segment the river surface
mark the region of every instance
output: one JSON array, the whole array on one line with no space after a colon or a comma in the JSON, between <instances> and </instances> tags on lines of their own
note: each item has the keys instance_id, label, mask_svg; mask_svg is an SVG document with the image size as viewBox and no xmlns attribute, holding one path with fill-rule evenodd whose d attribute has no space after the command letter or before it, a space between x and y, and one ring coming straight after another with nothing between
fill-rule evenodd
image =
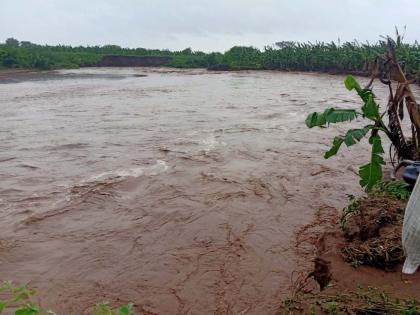
<instances>
[{"instance_id":1,"label":"river surface","mask_svg":"<svg viewBox=\"0 0 420 315\"><path fill-rule=\"evenodd\" d=\"M330 129L307 129L304 122L307 113L330 106L358 107L358 99L343 87L343 76L273 72L207 72L203 70L178 70L145 68L93 68L1 77L0 85L0 280L11 280L38 288L42 305L53 308L61 314L86 313L90 305L107 300L113 305L132 302L145 314L274 314L285 296L290 293L293 274L311 266L310 260L296 249L296 232L313 219L315 211L321 207L343 208L347 201L346 194L361 194L356 173L358 166L369 160L368 144L364 142L349 150L345 148L334 158L325 161L322 156L336 133L345 131L350 126L334 126ZM385 100L385 90L377 86L376 94Z\"/></svg>"}]
</instances>

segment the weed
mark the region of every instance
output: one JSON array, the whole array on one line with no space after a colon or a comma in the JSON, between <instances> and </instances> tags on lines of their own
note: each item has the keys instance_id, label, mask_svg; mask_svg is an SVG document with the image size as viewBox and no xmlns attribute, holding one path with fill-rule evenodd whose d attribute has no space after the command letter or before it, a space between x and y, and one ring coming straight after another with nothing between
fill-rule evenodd
<instances>
[{"instance_id":1,"label":"weed","mask_svg":"<svg viewBox=\"0 0 420 315\"><path fill-rule=\"evenodd\" d=\"M349 199L349 205L343 209L343 211L342 215L340 219L340 225L343 231L347 230L346 229L346 224L348 216L353 214L357 212L360 208L361 204L361 199L356 197L352 195L348 195Z\"/></svg>"},{"instance_id":2,"label":"weed","mask_svg":"<svg viewBox=\"0 0 420 315\"><path fill-rule=\"evenodd\" d=\"M379 181L373 188L370 194L374 197L381 197L386 196L399 200L408 200L411 194L409 190L407 189L408 185L405 183L401 181Z\"/></svg>"},{"instance_id":3,"label":"weed","mask_svg":"<svg viewBox=\"0 0 420 315\"><path fill-rule=\"evenodd\" d=\"M0 286L0 314L7 313L7 314L24 315L58 315L51 310L42 308L35 300L37 294L36 290L27 288L26 286L17 286L10 282L3 282ZM114 310L106 303L100 303L93 308L92 315L134 315L132 304L121 306L118 310Z\"/></svg>"},{"instance_id":4,"label":"weed","mask_svg":"<svg viewBox=\"0 0 420 315\"><path fill-rule=\"evenodd\" d=\"M369 314L383 314L398 315L402 314L407 315L418 314L420 310L420 303L412 299L401 299L391 296L386 292L377 288L368 287L370 288L360 288L356 291L344 292L340 292L329 294L307 295L309 294L298 295L291 299L285 300L289 303L283 303L282 310L279 314Z\"/></svg>"}]
</instances>

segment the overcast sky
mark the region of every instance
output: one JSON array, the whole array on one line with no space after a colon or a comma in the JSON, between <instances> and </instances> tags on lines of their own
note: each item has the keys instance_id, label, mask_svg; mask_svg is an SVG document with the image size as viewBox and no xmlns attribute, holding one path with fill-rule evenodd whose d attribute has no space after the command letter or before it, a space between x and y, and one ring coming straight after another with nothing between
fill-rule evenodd
<instances>
[{"instance_id":1,"label":"overcast sky","mask_svg":"<svg viewBox=\"0 0 420 315\"><path fill-rule=\"evenodd\" d=\"M394 34L394 25L401 27L407 26L406 40L410 42L420 38L420 0L253 0L131 0L0 0L0 43L10 37L42 44L100 45L115 44L125 47L140 47L179 50L190 46L193 50L216 51L223 51L235 45L244 45L262 48L266 45L285 40L302 41L320 41L343 40L376 41L380 35Z\"/></svg>"}]
</instances>

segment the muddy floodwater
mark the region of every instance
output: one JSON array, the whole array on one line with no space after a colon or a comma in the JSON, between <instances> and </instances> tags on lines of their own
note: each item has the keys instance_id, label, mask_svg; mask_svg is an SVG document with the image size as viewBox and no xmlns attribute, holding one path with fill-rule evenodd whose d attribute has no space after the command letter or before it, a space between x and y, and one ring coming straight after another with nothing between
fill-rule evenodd
<instances>
[{"instance_id":1,"label":"muddy floodwater","mask_svg":"<svg viewBox=\"0 0 420 315\"><path fill-rule=\"evenodd\" d=\"M324 160L322 156L337 132L346 130L348 126L336 126L327 130L305 128L304 119L309 112L323 109L327 106L357 107L359 100L343 87L343 76L273 72L207 72L203 70L135 69L92 68L0 77L0 280L11 280L38 288L41 304L63 314L88 312L90 305L107 300L113 305L132 302L145 314L275 314L283 298L289 294L293 275L311 267L310 248L299 248L295 234L312 220L317 209L324 207L340 209L347 203L346 194L360 194L357 176L357 166L368 161L367 143L363 142L350 150L345 149L335 158ZM377 96L385 100L385 90L377 87Z\"/></svg>"}]
</instances>

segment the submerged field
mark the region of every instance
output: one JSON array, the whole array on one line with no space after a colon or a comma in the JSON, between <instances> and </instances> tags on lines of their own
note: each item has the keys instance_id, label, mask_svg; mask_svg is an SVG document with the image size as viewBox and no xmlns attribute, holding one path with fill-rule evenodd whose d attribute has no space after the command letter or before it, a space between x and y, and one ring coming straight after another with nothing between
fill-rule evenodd
<instances>
[{"instance_id":1,"label":"submerged field","mask_svg":"<svg viewBox=\"0 0 420 315\"><path fill-rule=\"evenodd\" d=\"M81 313L98 301L109 301L113 304L133 302L147 314L226 314L274 314L291 290L292 273L311 269L311 248L298 247L295 234L312 221L319 208L342 209L347 203L347 194L360 194L356 167L368 160L369 153L366 142L350 151L343 150L339 157L326 161L321 157L339 129L345 126L322 130L307 129L304 123L307 114L328 106L359 107L358 99L342 87L342 76L270 72L209 72L202 70L92 68L88 69L9 75L0 78L0 133L2 137L0 159L0 280L12 280L39 288L43 306L51 307L60 313ZM374 90L384 106L386 91L378 85Z\"/></svg>"}]
</instances>

